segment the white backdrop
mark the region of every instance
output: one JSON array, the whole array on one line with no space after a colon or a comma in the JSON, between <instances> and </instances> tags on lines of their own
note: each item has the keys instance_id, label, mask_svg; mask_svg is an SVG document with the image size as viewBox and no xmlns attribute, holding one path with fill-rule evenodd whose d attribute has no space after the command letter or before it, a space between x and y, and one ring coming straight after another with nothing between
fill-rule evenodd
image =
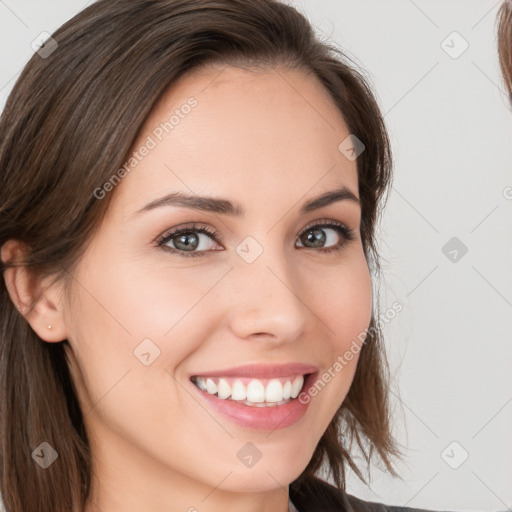
<instances>
[{"instance_id":1,"label":"white backdrop","mask_svg":"<svg viewBox=\"0 0 512 512\"><path fill-rule=\"evenodd\" d=\"M456 511L504 511L512 508L512 350L511 338L512 298L512 174L512 120L498 68L494 24L500 2L492 0L295 0L288 2L305 12L323 38L331 39L360 64L373 83L391 133L395 157L395 181L380 232L385 282L381 288L381 310L386 310L397 299L404 307L384 328L393 375L394 420L397 437L407 454L403 463L398 465L403 480L395 479L375 467L369 488L349 472L348 492L367 500L414 507ZM32 53L31 43L43 32L51 33L88 3L83 0L0 0L0 110L20 71Z\"/></svg>"}]
</instances>

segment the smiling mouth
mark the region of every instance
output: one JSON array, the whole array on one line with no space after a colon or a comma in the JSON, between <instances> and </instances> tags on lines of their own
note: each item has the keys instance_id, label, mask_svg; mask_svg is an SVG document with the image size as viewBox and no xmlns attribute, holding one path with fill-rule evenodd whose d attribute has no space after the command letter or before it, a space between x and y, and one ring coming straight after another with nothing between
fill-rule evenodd
<instances>
[{"instance_id":1,"label":"smiling mouth","mask_svg":"<svg viewBox=\"0 0 512 512\"><path fill-rule=\"evenodd\" d=\"M306 382L312 374L307 374L267 379L261 379L249 377L203 377L199 375L193 376L190 378L194 385L203 391L222 400L235 401L249 406L258 407L271 407L281 405L288 403L297 397L305 387Z\"/></svg>"}]
</instances>

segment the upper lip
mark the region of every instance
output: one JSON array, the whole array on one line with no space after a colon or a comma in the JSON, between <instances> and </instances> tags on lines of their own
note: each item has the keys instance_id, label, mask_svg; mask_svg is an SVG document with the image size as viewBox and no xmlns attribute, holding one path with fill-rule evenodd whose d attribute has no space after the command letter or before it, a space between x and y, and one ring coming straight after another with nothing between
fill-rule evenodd
<instances>
[{"instance_id":1,"label":"upper lip","mask_svg":"<svg viewBox=\"0 0 512 512\"><path fill-rule=\"evenodd\" d=\"M263 364L253 364L240 366L219 370L194 373L192 376L216 377L244 377L264 379L303 375L317 372L318 368L314 365L299 363L288 363L279 365Z\"/></svg>"}]
</instances>

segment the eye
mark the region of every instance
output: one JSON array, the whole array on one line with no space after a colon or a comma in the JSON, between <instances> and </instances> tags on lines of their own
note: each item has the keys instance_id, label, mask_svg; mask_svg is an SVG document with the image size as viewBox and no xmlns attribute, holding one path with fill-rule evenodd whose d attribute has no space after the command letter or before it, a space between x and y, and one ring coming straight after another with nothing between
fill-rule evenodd
<instances>
[{"instance_id":1,"label":"eye","mask_svg":"<svg viewBox=\"0 0 512 512\"><path fill-rule=\"evenodd\" d=\"M183 227L175 229L161 237L157 242L157 245L167 249L182 256L187 257L201 256L203 252L212 250L207 241L205 241L208 237L219 243L219 232L212 230L206 226L198 226L194 225L189 227Z\"/></svg>"},{"instance_id":2,"label":"eye","mask_svg":"<svg viewBox=\"0 0 512 512\"><path fill-rule=\"evenodd\" d=\"M327 253L342 249L347 243L356 239L354 231L343 224L336 221L329 220L321 223L315 224L306 228L299 237L299 241L303 244L313 244L307 248L319 249L322 252ZM336 242L340 235L342 239L340 242ZM329 244L325 248L324 244Z\"/></svg>"}]
</instances>

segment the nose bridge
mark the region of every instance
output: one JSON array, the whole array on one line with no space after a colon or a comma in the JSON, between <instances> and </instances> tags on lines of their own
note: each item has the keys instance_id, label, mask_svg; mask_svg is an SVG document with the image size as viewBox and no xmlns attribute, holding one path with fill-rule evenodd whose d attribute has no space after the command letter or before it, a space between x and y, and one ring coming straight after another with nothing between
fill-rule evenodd
<instances>
[{"instance_id":1,"label":"nose bridge","mask_svg":"<svg viewBox=\"0 0 512 512\"><path fill-rule=\"evenodd\" d=\"M240 337L246 337L252 334L268 334L280 339L293 339L299 337L304 330L310 314L309 310L305 303L305 298L300 297L298 275L294 273L282 246L271 250L268 246L255 261L248 263L242 256L236 261L234 270L231 277L234 283L234 295L236 303L231 310L231 326L234 332Z\"/></svg>"}]
</instances>

